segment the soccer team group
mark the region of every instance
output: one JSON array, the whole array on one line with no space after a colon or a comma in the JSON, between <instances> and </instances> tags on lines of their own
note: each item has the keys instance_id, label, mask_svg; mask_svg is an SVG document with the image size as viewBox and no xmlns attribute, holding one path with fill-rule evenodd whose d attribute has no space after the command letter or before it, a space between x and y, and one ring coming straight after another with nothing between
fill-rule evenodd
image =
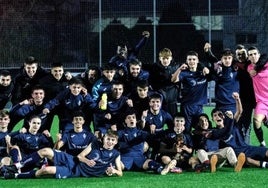
<instances>
[{"instance_id":1,"label":"soccer team group","mask_svg":"<svg viewBox=\"0 0 268 188\"><path fill-rule=\"evenodd\" d=\"M260 54L259 50L255 47L246 48L242 45L238 45L234 53L229 49L224 49L219 60L212 52L210 43L204 45L205 61L199 62L198 52L190 51L186 54L186 63L178 64L173 61L171 49L165 48L159 51L159 62L143 65L137 58L140 51L149 38L150 33L144 30L141 41L134 47L118 46L116 55L102 67L91 66L84 72L75 76L69 72L65 72L61 62L53 62L49 71L42 68L36 58L32 56L26 58L23 65L15 77L7 70L1 70L0 75L0 143L1 174L5 179L26 178L32 178L50 175L56 178L113 176L122 176L124 170L132 170L139 171L144 170L164 175L168 173L180 173L185 170L189 170L197 172L208 171L214 172L220 167L224 165L233 167L235 172L240 172L244 166L253 166L263 168L268 168L268 151L263 135L262 124L267 125L268 111L268 61L265 56ZM215 80L215 107L211 113L211 117L203 112L203 105L208 103L207 94L208 83ZM250 146L250 139L251 121L260 146ZM58 133L54 141L50 133L55 115L58 117ZM24 125L18 130L13 130L20 121Z\"/></svg>"}]
</instances>

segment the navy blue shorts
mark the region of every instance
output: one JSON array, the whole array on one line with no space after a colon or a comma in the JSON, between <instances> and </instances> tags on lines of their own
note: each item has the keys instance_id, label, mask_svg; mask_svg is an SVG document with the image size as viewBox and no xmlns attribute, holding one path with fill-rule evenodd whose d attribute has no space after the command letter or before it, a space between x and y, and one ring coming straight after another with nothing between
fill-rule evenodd
<instances>
[{"instance_id":1,"label":"navy blue shorts","mask_svg":"<svg viewBox=\"0 0 268 188\"><path fill-rule=\"evenodd\" d=\"M61 151L57 150L53 150L54 152L54 166L56 166L56 172L55 176L57 179L73 177L73 170L76 165L75 161L74 160L74 156L71 155Z\"/></svg>"},{"instance_id":2,"label":"navy blue shorts","mask_svg":"<svg viewBox=\"0 0 268 188\"><path fill-rule=\"evenodd\" d=\"M147 159L143 156L138 157L124 156L121 155L121 160L125 167L125 169L129 170L134 168L143 169L143 165L146 160Z\"/></svg>"},{"instance_id":3,"label":"navy blue shorts","mask_svg":"<svg viewBox=\"0 0 268 188\"><path fill-rule=\"evenodd\" d=\"M266 158L266 156L267 148L258 146L249 146L251 145L247 146L241 147L235 149L236 156L237 155L239 155L239 153L244 152L247 158L248 157L249 157L256 160L265 160Z\"/></svg>"}]
</instances>

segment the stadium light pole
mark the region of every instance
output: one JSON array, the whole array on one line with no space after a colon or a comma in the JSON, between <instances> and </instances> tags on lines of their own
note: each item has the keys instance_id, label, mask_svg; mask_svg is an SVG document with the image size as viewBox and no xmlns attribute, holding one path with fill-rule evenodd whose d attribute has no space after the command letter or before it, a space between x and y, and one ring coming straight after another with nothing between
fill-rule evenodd
<instances>
[{"instance_id":1,"label":"stadium light pole","mask_svg":"<svg viewBox=\"0 0 268 188\"><path fill-rule=\"evenodd\" d=\"M102 67L102 31L101 33L102 29L102 11L101 7L102 5L102 0L99 0L99 67Z\"/></svg>"},{"instance_id":2,"label":"stadium light pole","mask_svg":"<svg viewBox=\"0 0 268 188\"><path fill-rule=\"evenodd\" d=\"M157 25L156 16L156 0L154 0L153 3L153 37L154 35L153 40L153 48L154 58L154 62L156 62L156 23Z\"/></svg>"}]
</instances>

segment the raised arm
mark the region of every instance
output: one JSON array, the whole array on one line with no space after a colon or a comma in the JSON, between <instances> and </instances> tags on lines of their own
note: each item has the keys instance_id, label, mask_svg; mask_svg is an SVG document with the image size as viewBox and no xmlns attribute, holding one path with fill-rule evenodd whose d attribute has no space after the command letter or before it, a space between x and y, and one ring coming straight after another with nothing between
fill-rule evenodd
<instances>
[{"instance_id":1,"label":"raised arm","mask_svg":"<svg viewBox=\"0 0 268 188\"><path fill-rule=\"evenodd\" d=\"M180 74L182 70L184 70L188 68L188 65L185 63L183 63L174 73L173 75L172 73L171 82L175 83L178 82L179 82L179 74Z\"/></svg>"},{"instance_id":2,"label":"raised arm","mask_svg":"<svg viewBox=\"0 0 268 188\"><path fill-rule=\"evenodd\" d=\"M239 93L235 92L234 91L233 95L232 95L236 102L236 111L234 117L234 119L237 123L240 118L242 114L243 110L243 109L240 98Z\"/></svg>"}]
</instances>

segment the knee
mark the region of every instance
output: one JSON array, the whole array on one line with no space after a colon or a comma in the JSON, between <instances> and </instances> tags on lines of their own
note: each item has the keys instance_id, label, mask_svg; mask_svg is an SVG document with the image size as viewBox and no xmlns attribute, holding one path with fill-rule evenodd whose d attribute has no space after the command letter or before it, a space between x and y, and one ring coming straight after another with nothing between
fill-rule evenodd
<instances>
[{"instance_id":1,"label":"knee","mask_svg":"<svg viewBox=\"0 0 268 188\"><path fill-rule=\"evenodd\" d=\"M161 159L164 164L168 164L171 160L170 157L166 156L162 156L162 158Z\"/></svg>"},{"instance_id":2,"label":"knee","mask_svg":"<svg viewBox=\"0 0 268 188\"><path fill-rule=\"evenodd\" d=\"M53 150L50 148L44 148L40 150L39 149L38 153L41 158L48 157L49 158L53 157Z\"/></svg>"},{"instance_id":3,"label":"knee","mask_svg":"<svg viewBox=\"0 0 268 188\"><path fill-rule=\"evenodd\" d=\"M255 117L253 119L254 127L258 128L261 127L262 119Z\"/></svg>"}]
</instances>

